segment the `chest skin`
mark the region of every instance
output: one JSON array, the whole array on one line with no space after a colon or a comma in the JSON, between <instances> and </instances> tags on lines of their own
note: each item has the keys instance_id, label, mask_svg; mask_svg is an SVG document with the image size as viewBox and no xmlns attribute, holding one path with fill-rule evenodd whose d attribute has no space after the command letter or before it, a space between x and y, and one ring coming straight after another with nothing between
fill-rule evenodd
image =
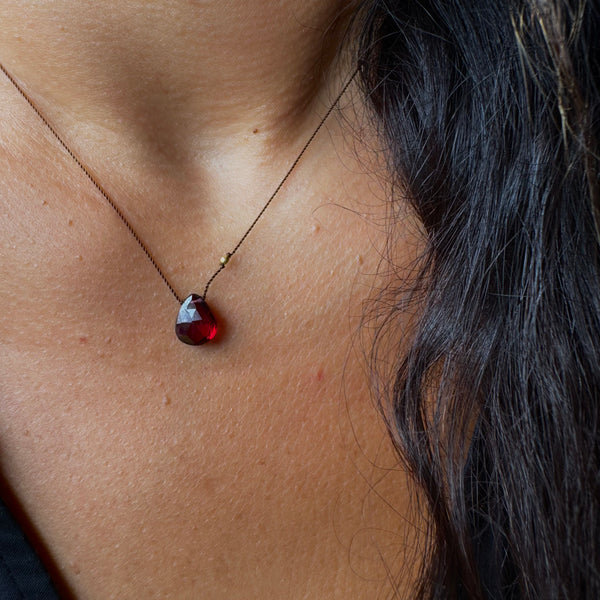
<instances>
[{"instance_id":1,"label":"chest skin","mask_svg":"<svg viewBox=\"0 0 600 600\"><path fill-rule=\"evenodd\" d=\"M137 244L89 182L2 81L3 122L0 128L0 442L3 485L31 528L66 598L239 598L370 597L387 583L381 553L396 561L406 535L407 486L403 472L388 470L395 462L371 402L357 330L379 260L382 231L359 212L382 209L370 190L371 178L343 161L326 138L318 144L262 221L211 288L210 305L220 324L216 340L199 348L184 346L173 334L179 306ZM173 181L163 191L167 208L151 218L139 210L140 232L181 294L200 292L223 252L222 239L235 243L251 219L254 205L220 215L203 206L186 210L189 196L185 183ZM272 183L257 184L255 204L260 205ZM114 190L124 192L128 183L115 177ZM152 193L151 182L138 192Z\"/></svg>"}]
</instances>

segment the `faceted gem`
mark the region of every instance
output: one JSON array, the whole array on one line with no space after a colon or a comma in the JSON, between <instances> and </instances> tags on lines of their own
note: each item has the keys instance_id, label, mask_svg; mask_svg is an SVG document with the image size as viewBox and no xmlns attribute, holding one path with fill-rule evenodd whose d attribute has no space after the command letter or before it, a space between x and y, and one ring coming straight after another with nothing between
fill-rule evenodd
<instances>
[{"instance_id":1,"label":"faceted gem","mask_svg":"<svg viewBox=\"0 0 600 600\"><path fill-rule=\"evenodd\" d=\"M178 339L184 343L191 345L201 345L211 340L215 337L217 330L217 323L208 306L202 297L196 294L192 294L185 299L180 309L175 328Z\"/></svg>"}]
</instances>

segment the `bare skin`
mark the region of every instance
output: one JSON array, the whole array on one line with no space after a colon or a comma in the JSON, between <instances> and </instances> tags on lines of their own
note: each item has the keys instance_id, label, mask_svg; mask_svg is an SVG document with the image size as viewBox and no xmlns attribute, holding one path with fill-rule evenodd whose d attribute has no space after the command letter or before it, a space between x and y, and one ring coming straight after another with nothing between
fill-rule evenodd
<instances>
[{"instance_id":1,"label":"bare skin","mask_svg":"<svg viewBox=\"0 0 600 600\"><path fill-rule=\"evenodd\" d=\"M4 77L0 77L0 304L0 457L4 493L32 533L64 596L85 599L131 598L224 599L375 598L391 589L383 563L399 572L407 509L404 473L387 471L395 461L370 400L361 355L352 343L385 239L378 222L386 211L372 175L364 171L368 156L347 131L353 112L331 120L271 209L211 289L209 300L222 325L215 343L196 349L177 342L173 330L178 305L129 233ZM146 2L58 2L3 2L0 8L0 60L24 85L48 118L130 218L180 294L200 292L221 255L236 243L318 122L347 74L343 61L332 61L339 31L332 24L345 3L300 0L240 2L173 0Z\"/></svg>"}]
</instances>

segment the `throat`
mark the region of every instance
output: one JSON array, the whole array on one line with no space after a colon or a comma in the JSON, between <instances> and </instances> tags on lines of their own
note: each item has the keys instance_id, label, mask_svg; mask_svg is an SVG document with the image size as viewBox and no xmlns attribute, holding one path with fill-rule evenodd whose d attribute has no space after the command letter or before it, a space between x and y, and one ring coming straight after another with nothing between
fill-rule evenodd
<instances>
[{"instance_id":1,"label":"throat","mask_svg":"<svg viewBox=\"0 0 600 600\"><path fill-rule=\"evenodd\" d=\"M347 17L340 0L261 0L231 5L215 0L200 2L172 0L90 3L76 3L66 0L42 3L8 1L0 6L0 19L6 31L0 43L1 61L50 107L57 107L53 120L63 119L68 127L84 124L119 130L129 140L134 140L148 152L174 152L189 156L206 150L211 141L237 138L243 133L259 130L276 138L301 123L306 113L327 87Z\"/></svg>"}]
</instances>

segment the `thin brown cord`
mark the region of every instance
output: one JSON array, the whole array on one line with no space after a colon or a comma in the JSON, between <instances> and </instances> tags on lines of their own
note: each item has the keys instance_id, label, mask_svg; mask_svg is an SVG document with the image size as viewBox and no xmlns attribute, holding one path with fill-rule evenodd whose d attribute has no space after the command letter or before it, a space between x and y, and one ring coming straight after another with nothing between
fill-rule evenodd
<instances>
[{"instance_id":1,"label":"thin brown cord","mask_svg":"<svg viewBox=\"0 0 600 600\"><path fill-rule=\"evenodd\" d=\"M88 169L64 141L38 108L21 86L7 70L1 62L0 69L19 92L69 155L81 169L122 221L165 283L180 305L184 300L178 294L146 245L120 209ZM356 69L343 87L338 95L327 111L274 191L232 251L226 254L226 260L222 260L220 266L207 281L202 297L205 300L210 286L217 276L225 267L227 262L238 250L279 192L326 121L356 76L358 69Z\"/></svg>"}]
</instances>

